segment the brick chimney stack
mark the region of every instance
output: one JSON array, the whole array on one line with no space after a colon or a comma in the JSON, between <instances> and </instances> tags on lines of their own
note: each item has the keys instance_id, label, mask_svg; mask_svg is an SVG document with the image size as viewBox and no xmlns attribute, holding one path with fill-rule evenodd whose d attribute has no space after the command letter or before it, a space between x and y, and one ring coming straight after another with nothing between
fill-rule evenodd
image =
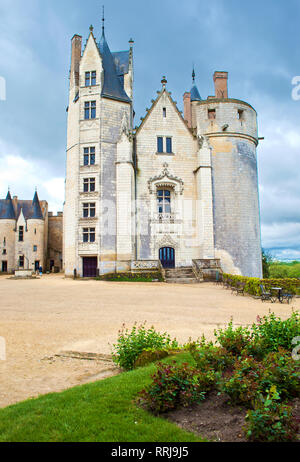
<instances>
[{"instance_id":1,"label":"brick chimney stack","mask_svg":"<svg viewBox=\"0 0 300 462\"><path fill-rule=\"evenodd\" d=\"M188 123L188 127L191 128L192 126L192 117L191 98L191 94L190 92L186 92L183 97L184 107L184 118Z\"/></svg>"},{"instance_id":2,"label":"brick chimney stack","mask_svg":"<svg viewBox=\"0 0 300 462\"><path fill-rule=\"evenodd\" d=\"M228 98L228 72L224 72L216 71L213 76L215 87L215 97L218 99L223 99Z\"/></svg>"},{"instance_id":3,"label":"brick chimney stack","mask_svg":"<svg viewBox=\"0 0 300 462\"><path fill-rule=\"evenodd\" d=\"M72 39L72 47L71 60L70 81L70 86L71 88L80 86L79 85L79 69L81 56L82 44L82 37L78 35L74 35Z\"/></svg>"}]
</instances>

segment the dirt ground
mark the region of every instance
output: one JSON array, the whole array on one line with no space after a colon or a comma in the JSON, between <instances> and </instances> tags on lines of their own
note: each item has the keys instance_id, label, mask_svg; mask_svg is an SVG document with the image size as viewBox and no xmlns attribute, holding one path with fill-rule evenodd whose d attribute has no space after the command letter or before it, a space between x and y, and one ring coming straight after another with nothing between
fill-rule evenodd
<instances>
[{"instance_id":1,"label":"dirt ground","mask_svg":"<svg viewBox=\"0 0 300 462\"><path fill-rule=\"evenodd\" d=\"M223 327L233 317L235 325L245 325L255 322L257 315L263 316L271 310L284 318L289 316L292 308L300 310L300 299L294 299L291 305L265 302L248 297L232 295L231 291L210 283L185 285L157 283L129 283L66 279L61 275L49 275L35 280L13 280L4 276L0 276L0 337L5 338L6 350L6 360L0 360L0 408L28 398L54 391L60 391L72 386L103 378L118 372L109 358L111 346L117 339L118 331L124 322L129 328L136 322L140 323L146 321L149 326L154 325L156 329L167 332L181 342L187 341L190 337L196 339L203 334L212 339L214 328ZM85 355L81 356L77 353L98 353L92 361Z\"/></svg>"}]
</instances>

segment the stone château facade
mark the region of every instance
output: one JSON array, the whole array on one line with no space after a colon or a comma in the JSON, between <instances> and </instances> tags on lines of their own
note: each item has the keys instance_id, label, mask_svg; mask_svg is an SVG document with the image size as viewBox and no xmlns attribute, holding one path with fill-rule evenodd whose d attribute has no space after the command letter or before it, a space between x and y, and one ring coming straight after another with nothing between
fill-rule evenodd
<instances>
[{"instance_id":1,"label":"stone ch\u00e2teau facade","mask_svg":"<svg viewBox=\"0 0 300 462\"><path fill-rule=\"evenodd\" d=\"M184 115L179 111L164 78L156 98L139 126L134 129L133 92L133 40L128 51L111 53L107 43L103 27L101 40L97 42L91 26L86 46L82 51L82 36L75 35L72 40L68 117L66 182L64 216L64 265L66 275L92 276L113 272L152 268L160 263L166 267L190 267L200 262L208 267L219 265L226 272L260 277L262 272L256 148L258 144L256 111L248 103L228 97L228 73L214 72L215 95L202 100L195 82L195 73L191 91L184 94Z\"/></svg>"}]
</instances>

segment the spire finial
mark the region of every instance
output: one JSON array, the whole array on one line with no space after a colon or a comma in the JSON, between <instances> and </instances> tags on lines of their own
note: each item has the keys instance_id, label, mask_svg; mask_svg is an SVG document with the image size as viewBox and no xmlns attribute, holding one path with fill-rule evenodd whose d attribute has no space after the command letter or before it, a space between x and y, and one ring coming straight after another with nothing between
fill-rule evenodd
<instances>
[{"instance_id":1,"label":"spire finial","mask_svg":"<svg viewBox=\"0 0 300 462\"><path fill-rule=\"evenodd\" d=\"M164 75L161 82L163 87L164 88L165 88L167 83L166 77Z\"/></svg>"},{"instance_id":2,"label":"spire finial","mask_svg":"<svg viewBox=\"0 0 300 462\"><path fill-rule=\"evenodd\" d=\"M195 73L194 64L193 66L193 70L192 75L193 83L195 83L195 75L196 77Z\"/></svg>"},{"instance_id":3,"label":"spire finial","mask_svg":"<svg viewBox=\"0 0 300 462\"><path fill-rule=\"evenodd\" d=\"M102 16L102 34L104 34L105 24L105 13L104 6L103 4L102 11L103 9Z\"/></svg>"}]
</instances>

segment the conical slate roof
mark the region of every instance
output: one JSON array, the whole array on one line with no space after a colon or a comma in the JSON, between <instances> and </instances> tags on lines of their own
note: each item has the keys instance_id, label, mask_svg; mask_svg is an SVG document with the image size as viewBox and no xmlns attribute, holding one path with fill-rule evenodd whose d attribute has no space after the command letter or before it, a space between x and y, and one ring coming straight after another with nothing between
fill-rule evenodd
<instances>
[{"instance_id":1,"label":"conical slate roof","mask_svg":"<svg viewBox=\"0 0 300 462\"><path fill-rule=\"evenodd\" d=\"M29 218L36 219L43 219L43 215L41 209L39 200L38 195L36 190L32 203L32 216Z\"/></svg>"},{"instance_id":2,"label":"conical slate roof","mask_svg":"<svg viewBox=\"0 0 300 462\"><path fill-rule=\"evenodd\" d=\"M193 85L191 89L191 101L202 101L202 99L199 92L197 87L195 83L195 70L193 69L192 77L193 81Z\"/></svg>"},{"instance_id":3,"label":"conical slate roof","mask_svg":"<svg viewBox=\"0 0 300 462\"><path fill-rule=\"evenodd\" d=\"M102 36L98 46L102 59L103 66L104 70L104 82L102 90L102 96L113 99L130 103L131 101L124 89L121 80L118 75L120 71L116 69L115 60L110 50L105 37L104 29L103 28Z\"/></svg>"},{"instance_id":4,"label":"conical slate roof","mask_svg":"<svg viewBox=\"0 0 300 462\"><path fill-rule=\"evenodd\" d=\"M5 200L0 200L0 219L16 219L15 213L11 196L9 190Z\"/></svg>"}]
</instances>

